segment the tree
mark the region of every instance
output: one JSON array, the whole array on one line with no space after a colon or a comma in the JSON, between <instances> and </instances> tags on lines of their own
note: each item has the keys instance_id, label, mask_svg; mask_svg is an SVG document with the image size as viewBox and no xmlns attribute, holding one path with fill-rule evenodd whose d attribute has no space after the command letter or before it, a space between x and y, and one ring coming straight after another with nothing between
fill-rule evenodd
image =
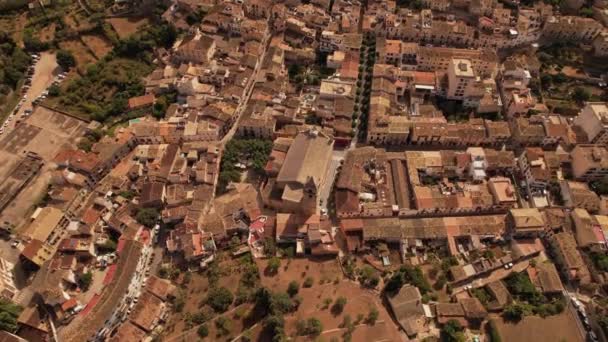
<instances>
[{"instance_id":1,"label":"tree","mask_svg":"<svg viewBox=\"0 0 608 342\"><path fill-rule=\"evenodd\" d=\"M564 73L560 72L555 75L552 76L552 81L559 84L563 83L567 81L567 77Z\"/></svg>"},{"instance_id":2,"label":"tree","mask_svg":"<svg viewBox=\"0 0 608 342\"><path fill-rule=\"evenodd\" d=\"M58 85L52 84L48 89L48 95L51 97L56 97L60 95L61 93L61 89Z\"/></svg>"},{"instance_id":3,"label":"tree","mask_svg":"<svg viewBox=\"0 0 608 342\"><path fill-rule=\"evenodd\" d=\"M304 280L303 287L308 288L312 287L314 283L314 279L313 278L309 276Z\"/></svg>"},{"instance_id":4,"label":"tree","mask_svg":"<svg viewBox=\"0 0 608 342\"><path fill-rule=\"evenodd\" d=\"M423 295L432 290L430 285L424 276L420 267L402 266L399 270L393 273L393 274L386 284L384 290L390 295L394 295L404 284L409 283L417 287Z\"/></svg>"},{"instance_id":5,"label":"tree","mask_svg":"<svg viewBox=\"0 0 608 342\"><path fill-rule=\"evenodd\" d=\"M205 302L217 312L225 312L232 303L234 299L233 294L227 288L223 287L215 288L210 290L207 298Z\"/></svg>"},{"instance_id":6,"label":"tree","mask_svg":"<svg viewBox=\"0 0 608 342\"><path fill-rule=\"evenodd\" d=\"M137 212L136 219L140 224L141 224L149 228L152 228L156 223L160 215L157 209L153 208L142 208Z\"/></svg>"},{"instance_id":7,"label":"tree","mask_svg":"<svg viewBox=\"0 0 608 342\"><path fill-rule=\"evenodd\" d=\"M296 280L292 281L288 284L287 292L291 298L292 297L295 296L299 291L299 284Z\"/></svg>"},{"instance_id":8,"label":"tree","mask_svg":"<svg viewBox=\"0 0 608 342\"><path fill-rule=\"evenodd\" d=\"M490 320L489 324L487 325L488 331L489 329L490 342L502 342L501 339L500 335L496 326L496 322L494 320Z\"/></svg>"},{"instance_id":9,"label":"tree","mask_svg":"<svg viewBox=\"0 0 608 342\"><path fill-rule=\"evenodd\" d=\"M168 106L166 98L161 96L156 101L153 106L152 115L159 120L165 117L166 109L167 111Z\"/></svg>"},{"instance_id":10,"label":"tree","mask_svg":"<svg viewBox=\"0 0 608 342\"><path fill-rule=\"evenodd\" d=\"M79 141L77 145L79 149L84 151L86 152L90 152L92 148L93 144L93 142L87 137L82 137Z\"/></svg>"},{"instance_id":11,"label":"tree","mask_svg":"<svg viewBox=\"0 0 608 342\"><path fill-rule=\"evenodd\" d=\"M204 324L200 326L199 327L197 330L197 335L198 333L199 337L203 338L207 337L209 332L208 331L208 327Z\"/></svg>"},{"instance_id":12,"label":"tree","mask_svg":"<svg viewBox=\"0 0 608 342\"><path fill-rule=\"evenodd\" d=\"M323 327L322 324L319 319L315 318L316 317L312 317L307 320L308 334L308 335L317 336L323 331Z\"/></svg>"},{"instance_id":13,"label":"tree","mask_svg":"<svg viewBox=\"0 0 608 342\"><path fill-rule=\"evenodd\" d=\"M466 341L465 334L464 336L463 330L464 330L460 323L456 320L451 319L441 328L441 340L445 342L462 342Z\"/></svg>"},{"instance_id":14,"label":"tree","mask_svg":"<svg viewBox=\"0 0 608 342\"><path fill-rule=\"evenodd\" d=\"M580 87L576 87L573 92L572 95L572 99L578 103L581 104L587 101L591 98L591 94L587 89Z\"/></svg>"},{"instance_id":15,"label":"tree","mask_svg":"<svg viewBox=\"0 0 608 342\"><path fill-rule=\"evenodd\" d=\"M312 317L307 320L298 320L296 323L296 327L297 335L302 336L308 336L306 335L314 336L318 336L323 330L322 324L319 319Z\"/></svg>"},{"instance_id":16,"label":"tree","mask_svg":"<svg viewBox=\"0 0 608 342\"><path fill-rule=\"evenodd\" d=\"M607 272L608 270L608 256L604 253L594 251L590 253L590 257L596 267L603 272Z\"/></svg>"},{"instance_id":17,"label":"tree","mask_svg":"<svg viewBox=\"0 0 608 342\"><path fill-rule=\"evenodd\" d=\"M442 273L438 278L433 287L437 290L441 290L447 282L447 278L445 274Z\"/></svg>"},{"instance_id":18,"label":"tree","mask_svg":"<svg viewBox=\"0 0 608 342\"><path fill-rule=\"evenodd\" d=\"M271 336L275 336L284 337L284 320L282 316L280 315L273 315L268 317L267 317L265 321L264 322L264 330Z\"/></svg>"},{"instance_id":19,"label":"tree","mask_svg":"<svg viewBox=\"0 0 608 342\"><path fill-rule=\"evenodd\" d=\"M279 258L275 256L273 256L269 261L267 266L267 270L269 274L276 275L281 264L281 262Z\"/></svg>"},{"instance_id":20,"label":"tree","mask_svg":"<svg viewBox=\"0 0 608 342\"><path fill-rule=\"evenodd\" d=\"M367 287L374 288L377 286L380 280L376 272L372 267L368 265L364 265L361 270L360 272L359 279L362 284Z\"/></svg>"},{"instance_id":21,"label":"tree","mask_svg":"<svg viewBox=\"0 0 608 342\"><path fill-rule=\"evenodd\" d=\"M87 273L82 274L79 279L79 286L85 291L87 291L92 283L93 279L93 275L91 272L87 272Z\"/></svg>"},{"instance_id":22,"label":"tree","mask_svg":"<svg viewBox=\"0 0 608 342\"><path fill-rule=\"evenodd\" d=\"M594 181L590 183L591 188L599 195L608 195L608 176L604 176L603 178L597 181Z\"/></svg>"},{"instance_id":23,"label":"tree","mask_svg":"<svg viewBox=\"0 0 608 342\"><path fill-rule=\"evenodd\" d=\"M63 50L58 50L56 57L58 65L65 71L69 71L72 67L76 66L76 61L73 55L70 51L61 49Z\"/></svg>"},{"instance_id":24,"label":"tree","mask_svg":"<svg viewBox=\"0 0 608 342\"><path fill-rule=\"evenodd\" d=\"M230 334L230 333L232 329L232 324L230 320L222 316L219 316L215 321L215 325L220 336L224 336Z\"/></svg>"},{"instance_id":25,"label":"tree","mask_svg":"<svg viewBox=\"0 0 608 342\"><path fill-rule=\"evenodd\" d=\"M367 324L374 325L377 320L379 316L379 311L374 307L375 308L371 308L366 319Z\"/></svg>"},{"instance_id":26,"label":"tree","mask_svg":"<svg viewBox=\"0 0 608 342\"><path fill-rule=\"evenodd\" d=\"M338 297L332 306L332 308L331 310L334 315L338 315L342 313L347 302L347 300L345 297L341 296L339 297Z\"/></svg>"},{"instance_id":27,"label":"tree","mask_svg":"<svg viewBox=\"0 0 608 342\"><path fill-rule=\"evenodd\" d=\"M293 303L291 299L288 294L283 292L278 292L280 293L275 293L271 295L270 307L270 311L274 314L285 314L293 311L294 307Z\"/></svg>"},{"instance_id":28,"label":"tree","mask_svg":"<svg viewBox=\"0 0 608 342\"><path fill-rule=\"evenodd\" d=\"M521 304L515 303L509 305L504 309L503 313L503 317L507 320L516 322L521 320L525 315L526 311L524 307Z\"/></svg>"},{"instance_id":29,"label":"tree","mask_svg":"<svg viewBox=\"0 0 608 342\"><path fill-rule=\"evenodd\" d=\"M589 17L589 18L593 16L593 9L589 7L584 7L579 10L579 15L585 17Z\"/></svg>"},{"instance_id":30,"label":"tree","mask_svg":"<svg viewBox=\"0 0 608 342\"><path fill-rule=\"evenodd\" d=\"M116 241L110 239L106 239L108 240L102 244L98 245L99 249L101 249L105 251L109 251L111 252L116 251L117 245Z\"/></svg>"},{"instance_id":31,"label":"tree","mask_svg":"<svg viewBox=\"0 0 608 342\"><path fill-rule=\"evenodd\" d=\"M17 330L17 320L20 314L23 309L22 307L9 301L4 299L0 299L0 330L4 330L13 333Z\"/></svg>"}]
</instances>

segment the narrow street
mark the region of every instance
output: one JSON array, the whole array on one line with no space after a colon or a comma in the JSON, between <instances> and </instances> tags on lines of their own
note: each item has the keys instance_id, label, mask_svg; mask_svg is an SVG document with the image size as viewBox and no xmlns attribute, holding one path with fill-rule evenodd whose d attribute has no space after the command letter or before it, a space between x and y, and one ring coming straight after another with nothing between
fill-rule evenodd
<instances>
[{"instance_id":1,"label":"narrow street","mask_svg":"<svg viewBox=\"0 0 608 342\"><path fill-rule=\"evenodd\" d=\"M254 87L259 75L260 70L267 52L270 41L271 33L267 31L262 44L264 49L254 70L245 88L245 94L243 98L240 102L235 111L236 118L231 128L221 140L220 143L223 147L227 142L231 140L234 135L235 134L242 116L246 108L253 91Z\"/></svg>"}]
</instances>

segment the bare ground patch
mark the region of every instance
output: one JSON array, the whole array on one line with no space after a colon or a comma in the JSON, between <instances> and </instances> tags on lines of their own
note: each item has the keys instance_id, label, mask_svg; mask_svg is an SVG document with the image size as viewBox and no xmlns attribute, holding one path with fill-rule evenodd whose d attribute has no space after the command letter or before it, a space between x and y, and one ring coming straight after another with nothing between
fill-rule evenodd
<instances>
[{"instance_id":1,"label":"bare ground patch","mask_svg":"<svg viewBox=\"0 0 608 342\"><path fill-rule=\"evenodd\" d=\"M80 38L84 43L93 53L97 59L100 59L112 50L112 44L104 37L97 35L85 35Z\"/></svg>"},{"instance_id":2,"label":"bare ground patch","mask_svg":"<svg viewBox=\"0 0 608 342\"><path fill-rule=\"evenodd\" d=\"M106 20L106 21L110 23L121 39L125 38L131 35L136 32L142 26L148 24L148 19L144 18L111 18Z\"/></svg>"},{"instance_id":3,"label":"bare ground patch","mask_svg":"<svg viewBox=\"0 0 608 342\"><path fill-rule=\"evenodd\" d=\"M69 41L64 41L59 44L62 49L69 50L73 54L76 60L77 64L77 68L81 71L85 70L86 65L96 62L95 56L90 53L86 45L81 42L77 40L67 40Z\"/></svg>"},{"instance_id":4,"label":"bare ground patch","mask_svg":"<svg viewBox=\"0 0 608 342\"><path fill-rule=\"evenodd\" d=\"M565 310L562 314L543 318L536 316L527 316L519 322L517 324L506 322L500 317L496 317L496 326L503 341L524 341L547 342L558 342L562 341L575 342L580 342L585 341L581 338L576 325L575 318L571 316L570 310Z\"/></svg>"}]
</instances>

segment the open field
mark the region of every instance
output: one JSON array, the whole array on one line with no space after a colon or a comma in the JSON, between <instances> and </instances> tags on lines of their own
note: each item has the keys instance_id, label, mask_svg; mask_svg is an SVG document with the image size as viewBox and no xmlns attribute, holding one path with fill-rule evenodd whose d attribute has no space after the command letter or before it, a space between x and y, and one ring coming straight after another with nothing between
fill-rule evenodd
<instances>
[{"instance_id":1,"label":"open field","mask_svg":"<svg viewBox=\"0 0 608 342\"><path fill-rule=\"evenodd\" d=\"M95 56L91 54L89 50L85 44L78 40L67 40L69 41L64 41L59 44L62 49L68 50L73 53L75 60L76 58L77 67L81 72L85 70L86 65L96 62Z\"/></svg>"},{"instance_id":2,"label":"open field","mask_svg":"<svg viewBox=\"0 0 608 342\"><path fill-rule=\"evenodd\" d=\"M51 24L41 29L38 37L41 42L51 42L54 38L55 37L56 25L55 23L51 23Z\"/></svg>"},{"instance_id":3,"label":"open field","mask_svg":"<svg viewBox=\"0 0 608 342\"><path fill-rule=\"evenodd\" d=\"M106 55L106 54L112 50L112 44L104 37L96 35L84 35L80 37L84 43L93 53L97 59L99 59Z\"/></svg>"},{"instance_id":4,"label":"open field","mask_svg":"<svg viewBox=\"0 0 608 342\"><path fill-rule=\"evenodd\" d=\"M27 15L25 12L21 14L13 16L14 15L9 15L0 17L0 32L11 32L13 40L20 46L23 47L23 31L26 25L27 21Z\"/></svg>"},{"instance_id":5,"label":"open field","mask_svg":"<svg viewBox=\"0 0 608 342\"><path fill-rule=\"evenodd\" d=\"M358 284L343 277L337 260L293 259L285 269L288 260L282 260L282 265L277 275L273 276L262 275L262 284L274 291L286 291L288 283L294 280L300 284L300 289L298 295L302 297L302 303L296 312L285 317L286 323L285 329L288 336L296 336L296 322L313 317L318 318L323 324L322 340L328 340L333 337L341 339L346 329L339 328L346 314L351 316L353 322L357 320L358 313L366 316L372 308L376 308L380 314L375 326L367 325L362 322L356 326L352 336L352 341L362 342L373 341L399 341L404 340L387 311L381 303L378 294L363 288ZM324 302L328 297L334 302L340 295L348 299L342 314L335 314L330 311L331 305L327 308ZM305 288L301 285L307 277L312 277L314 281L313 287ZM258 265L262 273L266 265L266 260L257 260ZM261 329L255 329L253 336L261 334ZM298 337L297 341L309 340L308 338ZM258 338L258 342L264 339Z\"/></svg>"},{"instance_id":6,"label":"open field","mask_svg":"<svg viewBox=\"0 0 608 342\"><path fill-rule=\"evenodd\" d=\"M181 341L184 337L186 340L199 339L195 328L190 332L186 317L200 312L205 306L203 302L206 298L209 290L209 281L205 274L193 272L191 275L191 279L185 287L181 290L185 298L185 304L181 313L172 313L167 320L165 333L163 341ZM218 268L221 272L217 285L219 287L225 287L235 294L241 277L238 260L226 255L218 264ZM236 310L232 305L224 315L232 321L232 331L237 332L242 330L243 324L242 320L234 319L232 314ZM209 335L210 340L215 340L214 324L208 321ZM243 304L244 310L248 310L252 304Z\"/></svg>"},{"instance_id":7,"label":"open field","mask_svg":"<svg viewBox=\"0 0 608 342\"><path fill-rule=\"evenodd\" d=\"M111 18L106 20L106 21L110 23L121 39L125 38L131 35L136 32L142 26L148 23L148 19L144 18L139 19L135 18Z\"/></svg>"},{"instance_id":8,"label":"open field","mask_svg":"<svg viewBox=\"0 0 608 342\"><path fill-rule=\"evenodd\" d=\"M337 279L339 281L343 279L340 267L336 259L301 259L297 258L290 261L283 259L277 275L273 276L264 276L265 270L267 264L267 260L255 260L262 275L262 284L270 289L274 291L285 291L287 285L290 281L295 280L301 283L308 277L312 277L315 284L324 283L331 283Z\"/></svg>"},{"instance_id":9,"label":"open field","mask_svg":"<svg viewBox=\"0 0 608 342\"><path fill-rule=\"evenodd\" d=\"M578 332L575 320L570 310L565 310L562 314L545 318L534 316L527 316L523 320L516 324L506 322L500 317L495 317L496 326L503 341L524 341L547 342L560 342L564 341L571 342L580 342L584 341Z\"/></svg>"}]
</instances>

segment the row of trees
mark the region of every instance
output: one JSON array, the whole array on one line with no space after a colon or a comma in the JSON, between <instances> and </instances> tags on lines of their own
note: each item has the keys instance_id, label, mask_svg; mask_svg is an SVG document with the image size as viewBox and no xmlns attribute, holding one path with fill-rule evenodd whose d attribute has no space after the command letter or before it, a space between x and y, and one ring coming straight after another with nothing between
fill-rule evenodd
<instances>
[{"instance_id":1,"label":"row of trees","mask_svg":"<svg viewBox=\"0 0 608 342\"><path fill-rule=\"evenodd\" d=\"M355 111L353 115L353 120L359 120L358 140L365 140L367 133L367 128L370 105L371 90L373 75L373 67L375 63L375 37L370 35L371 36L365 36L360 53L360 60L359 73L357 85Z\"/></svg>"}]
</instances>

